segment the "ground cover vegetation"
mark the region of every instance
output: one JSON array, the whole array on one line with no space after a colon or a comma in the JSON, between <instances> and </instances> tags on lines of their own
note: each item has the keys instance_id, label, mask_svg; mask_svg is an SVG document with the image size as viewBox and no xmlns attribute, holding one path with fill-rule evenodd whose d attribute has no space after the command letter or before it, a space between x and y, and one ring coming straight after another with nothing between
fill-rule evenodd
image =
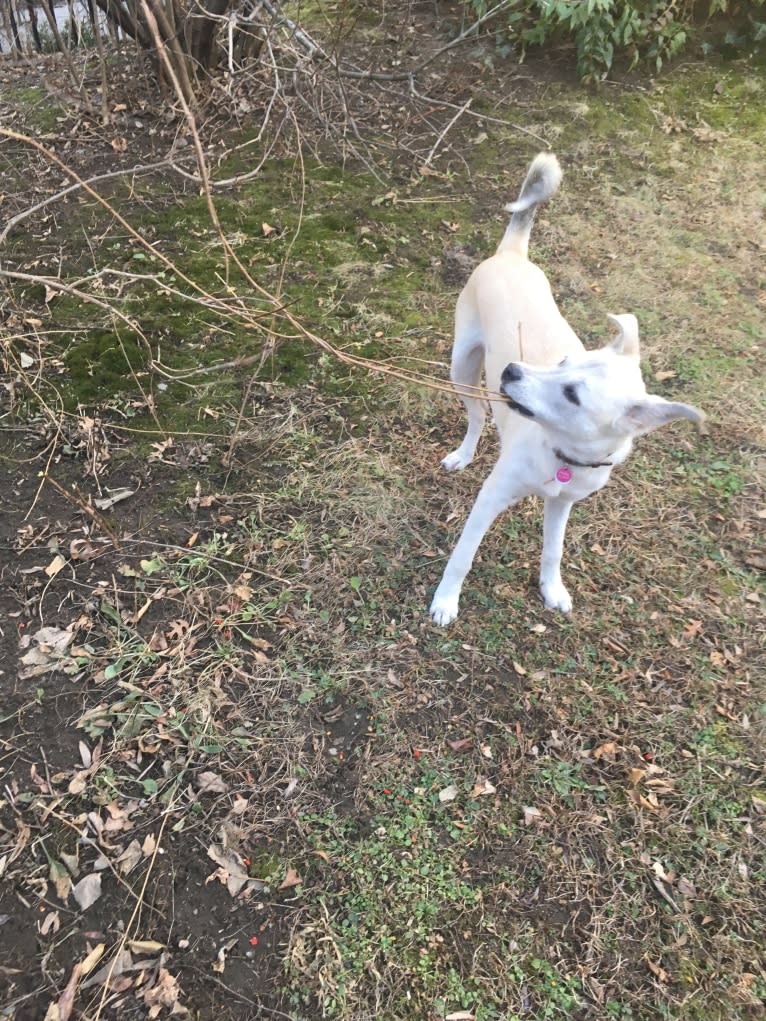
<instances>
[{"instance_id":1,"label":"ground cover vegetation","mask_svg":"<svg viewBox=\"0 0 766 1021\"><path fill-rule=\"evenodd\" d=\"M356 60L370 70L391 55L434 60L406 93L388 78L343 94L309 77L286 91L269 80L249 96L232 80L226 124L152 102L153 68L112 55L107 109L72 106L65 61L2 70L2 419L0 809L0 1017L17 1020L81 1018L500 1019L747 1019L763 1015L766 795L764 771L763 530L764 76L756 56L697 62L591 89L575 83L568 56L520 65L497 54L493 34L442 50L464 27L427 3L361 12L347 28ZM461 409L445 388L454 298L473 265L495 247L529 157L550 146L566 171L561 192L539 216L532 247L568 317L588 345L607 338L606 312L634 311L642 328L645 375L654 391L688 400L709 413L702 432L677 427L644 439L605 491L575 510L564 561L577 606L570 618L544 611L535 591L541 513L531 501L503 519L484 541L454 626L437 630L426 613L434 585L497 447L489 429L475 466L446 478L438 462L461 434ZM79 78L94 94L102 77L95 56L80 55ZM335 23L319 5L308 26L318 39Z\"/></svg>"}]
</instances>

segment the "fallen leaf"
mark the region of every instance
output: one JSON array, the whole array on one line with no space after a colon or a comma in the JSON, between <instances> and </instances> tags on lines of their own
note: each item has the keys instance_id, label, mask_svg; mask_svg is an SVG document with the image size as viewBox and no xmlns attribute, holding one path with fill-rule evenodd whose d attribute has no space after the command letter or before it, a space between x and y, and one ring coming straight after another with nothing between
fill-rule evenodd
<instances>
[{"instance_id":1,"label":"fallen leaf","mask_svg":"<svg viewBox=\"0 0 766 1021\"><path fill-rule=\"evenodd\" d=\"M48 912L48 913L39 928L40 934L45 937L50 932L57 933L60 928L60 917L58 911Z\"/></svg>"},{"instance_id":2,"label":"fallen leaf","mask_svg":"<svg viewBox=\"0 0 766 1021\"><path fill-rule=\"evenodd\" d=\"M541 811L535 807L525 806L523 808L523 817L525 825L531 825L538 822L541 818Z\"/></svg>"},{"instance_id":3,"label":"fallen leaf","mask_svg":"<svg viewBox=\"0 0 766 1021\"><path fill-rule=\"evenodd\" d=\"M105 943L100 943L93 948L93 949L80 964L80 970L82 975L87 975L95 966L103 955L105 948Z\"/></svg>"},{"instance_id":4,"label":"fallen leaf","mask_svg":"<svg viewBox=\"0 0 766 1021\"><path fill-rule=\"evenodd\" d=\"M232 814L236 815L240 815L244 814L248 807L249 803L247 799L238 794L235 794L231 810ZM286 796L283 792L283 797Z\"/></svg>"},{"instance_id":5,"label":"fallen leaf","mask_svg":"<svg viewBox=\"0 0 766 1021\"><path fill-rule=\"evenodd\" d=\"M72 893L80 908L84 911L99 899L102 893L101 884L102 880L101 873L92 873L81 880L73 887Z\"/></svg>"},{"instance_id":6,"label":"fallen leaf","mask_svg":"<svg viewBox=\"0 0 766 1021\"><path fill-rule=\"evenodd\" d=\"M120 872L125 875L132 871L144 857L141 845L137 839L133 839L123 853L116 859Z\"/></svg>"},{"instance_id":7,"label":"fallen leaf","mask_svg":"<svg viewBox=\"0 0 766 1021\"><path fill-rule=\"evenodd\" d=\"M217 773L210 771L205 771L198 775L196 782L200 793L227 793L229 789L228 785Z\"/></svg>"},{"instance_id":8,"label":"fallen leaf","mask_svg":"<svg viewBox=\"0 0 766 1021\"><path fill-rule=\"evenodd\" d=\"M226 887L231 896L236 897L251 879L246 869L239 858L231 851L225 850L219 845L213 844L208 849L208 856L219 865L219 868L209 875L206 879L206 884L217 878Z\"/></svg>"},{"instance_id":9,"label":"fallen leaf","mask_svg":"<svg viewBox=\"0 0 766 1021\"><path fill-rule=\"evenodd\" d=\"M692 898L696 897L696 890L693 884L683 877L680 877L676 885L678 892L684 896Z\"/></svg>"},{"instance_id":10,"label":"fallen leaf","mask_svg":"<svg viewBox=\"0 0 766 1021\"><path fill-rule=\"evenodd\" d=\"M88 779L91 774L91 768L82 770L76 772L68 785L68 792L74 795L82 793L86 788Z\"/></svg>"},{"instance_id":11,"label":"fallen leaf","mask_svg":"<svg viewBox=\"0 0 766 1021\"><path fill-rule=\"evenodd\" d=\"M445 1016L445 1021L474 1021L475 1015L469 1011L456 1011Z\"/></svg>"},{"instance_id":12,"label":"fallen leaf","mask_svg":"<svg viewBox=\"0 0 766 1021\"><path fill-rule=\"evenodd\" d=\"M51 860L49 870L49 877L55 888L56 894L61 901L66 902L72 889L71 879L69 873L63 864L55 860Z\"/></svg>"},{"instance_id":13,"label":"fallen leaf","mask_svg":"<svg viewBox=\"0 0 766 1021\"><path fill-rule=\"evenodd\" d=\"M177 979L168 972L166 968L161 967L156 982L151 987L143 989L142 994L146 1006L150 1008L148 1015L150 1019L156 1018L160 1013L163 1007L168 1007L172 1015L188 1014L188 1010L178 1002L180 991Z\"/></svg>"},{"instance_id":14,"label":"fallen leaf","mask_svg":"<svg viewBox=\"0 0 766 1021\"><path fill-rule=\"evenodd\" d=\"M648 957L644 957L644 959L652 973L656 976L661 983L667 983L669 979L668 973L659 965L652 962Z\"/></svg>"},{"instance_id":15,"label":"fallen leaf","mask_svg":"<svg viewBox=\"0 0 766 1021\"><path fill-rule=\"evenodd\" d=\"M165 949L166 944L153 940L130 940L127 945L134 954L151 954L158 953Z\"/></svg>"},{"instance_id":16,"label":"fallen leaf","mask_svg":"<svg viewBox=\"0 0 766 1021\"><path fill-rule=\"evenodd\" d=\"M62 555L58 554L45 569L45 573L50 578L55 577L66 565L66 560Z\"/></svg>"},{"instance_id":17,"label":"fallen leaf","mask_svg":"<svg viewBox=\"0 0 766 1021\"><path fill-rule=\"evenodd\" d=\"M485 779L476 782L472 789L472 796L476 797L495 794L497 789L492 783Z\"/></svg>"},{"instance_id":18,"label":"fallen leaf","mask_svg":"<svg viewBox=\"0 0 766 1021\"><path fill-rule=\"evenodd\" d=\"M473 737L466 737L466 738L455 740L448 740L447 743L451 750L455 752L460 752L473 748Z\"/></svg>"},{"instance_id":19,"label":"fallen leaf","mask_svg":"<svg viewBox=\"0 0 766 1021\"><path fill-rule=\"evenodd\" d=\"M301 885L302 879L300 875L292 868L288 868L286 876L280 885L278 889L282 890Z\"/></svg>"},{"instance_id":20,"label":"fallen leaf","mask_svg":"<svg viewBox=\"0 0 766 1021\"><path fill-rule=\"evenodd\" d=\"M615 741L608 741L597 747L593 752L594 759L598 760L602 758L606 759L608 761L615 761L618 747Z\"/></svg>"},{"instance_id":21,"label":"fallen leaf","mask_svg":"<svg viewBox=\"0 0 766 1021\"><path fill-rule=\"evenodd\" d=\"M655 812L661 811L661 807L654 793L650 793L648 797L645 797L635 790L628 791L629 798L638 806L649 810Z\"/></svg>"},{"instance_id":22,"label":"fallen leaf","mask_svg":"<svg viewBox=\"0 0 766 1021\"><path fill-rule=\"evenodd\" d=\"M441 803L447 803L455 800L458 794L458 788L453 784L444 788L440 791L438 796Z\"/></svg>"}]
</instances>

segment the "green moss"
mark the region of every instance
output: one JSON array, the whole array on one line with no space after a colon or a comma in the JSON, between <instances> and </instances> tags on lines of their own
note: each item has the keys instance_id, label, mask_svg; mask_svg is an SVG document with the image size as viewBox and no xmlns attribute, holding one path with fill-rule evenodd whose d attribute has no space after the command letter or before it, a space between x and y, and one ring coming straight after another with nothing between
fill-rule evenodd
<instances>
[{"instance_id":1,"label":"green moss","mask_svg":"<svg viewBox=\"0 0 766 1021\"><path fill-rule=\"evenodd\" d=\"M138 389L138 375L146 375L147 353L137 336L124 330L93 330L85 338L75 338L63 358L70 375L67 389L75 401L88 401Z\"/></svg>"},{"instance_id":2,"label":"green moss","mask_svg":"<svg viewBox=\"0 0 766 1021\"><path fill-rule=\"evenodd\" d=\"M19 87L4 89L4 98L6 102L22 109L24 122L27 133L35 129L44 134L53 131L57 123L57 118L62 115L62 108L51 101L50 95L44 88L37 86Z\"/></svg>"}]
</instances>

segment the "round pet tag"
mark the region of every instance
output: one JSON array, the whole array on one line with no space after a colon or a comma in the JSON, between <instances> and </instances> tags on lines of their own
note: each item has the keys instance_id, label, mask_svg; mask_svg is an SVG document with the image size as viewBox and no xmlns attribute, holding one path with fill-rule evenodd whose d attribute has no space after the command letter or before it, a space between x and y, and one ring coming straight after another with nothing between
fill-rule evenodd
<instances>
[{"instance_id":1,"label":"round pet tag","mask_svg":"<svg viewBox=\"0 0 766 1021\"><path fill-rule=\"evenodd\" d=\"M570 468L566 466L561 466L556 472L555 477L558 482L562 484L567 484L572 481L573 474Z\"/></svg>"}]
</instances>

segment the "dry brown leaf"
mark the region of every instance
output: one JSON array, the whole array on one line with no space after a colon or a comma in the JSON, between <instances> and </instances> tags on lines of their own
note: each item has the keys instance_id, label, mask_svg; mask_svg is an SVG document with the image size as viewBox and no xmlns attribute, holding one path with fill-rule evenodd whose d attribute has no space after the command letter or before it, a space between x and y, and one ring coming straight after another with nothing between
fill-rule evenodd
<instances>
[{"instance_id":1,"label":"dry brown leaf","mask_svg":"<svg viewBox=\"0 0 766 1021\"><path fill-rule=\"evenodd\" d=\"M224 850L220 845L212 844L208 849L208 856L219 865L219 868L209 875L206 879L206 884L216 879L226 886L231 896L236 897L248 882L250 877L241 861L232 851Z\"/></svg>"},{"instance_id":2,"label":"dry brown leaf","mask_svg":"<svg viewBox=\"0 0 766 1021\"><path fill-rule=\"evenodd\" d=\"M615 761L618 749L618 744L614 741L608 741L597 747L593 752L594 759L598 760L602 758L608 761Z\"/></svg>"},{"instance_id":3,"label":"dry brown leaf","mask_svg":"<svg viewBox=\"0 0 766 1021\"><path fill-rule=\"evenodd\" d=\"M62 901L66 902L72 889L72 883L69 873L63 864L54 860L50 862L49 873L49 877L55 888L57 897Z\"/></svg>"},{"instance_id":4,"label":"dry brown leaf","mask_svg":"<svg viewBox=\"0 0 766 1021\"><path fill-rule=\"evenodd\" d=\"M156 982L151 987L143 989L142 994L145 1003L149 1010L148 1015L150 1019L156 1018L164 1007L170 1009L171 1015L186 1015L189 1011L179 1003L180 990L178 984L178 980L168 972L166 968L161 967Z\"/></svg>"},{"instance_id":5,"label":"dry brown leaf","mask_svg":"<svg viewBox=\"0 0 766 1021\"><path fill-rule=\"evenodd\" d=\"M216 773L212 771L206 771L199 774L196 780L197 786L200 793L227 793L229 789L229 785Z\"/></svg>"},{"instance_id":6,"label":"dry brown leaf","mask_svg":"<svg viewBox=\"0 0 766 1021\"><path fill-rule=\"evenodd\" d=\"M696 898L696 889L692 883L684 877L680 877L676 885L678 892L683 896L692 898Z\"/></svg>"},{"instance_id":7,"label":"dry brown leaf","mask_svg":"<svg viewBox=\"0 0 766 1021\"><path fill-rule=\"evenodd\" d=\"M447 744L452 751L456 752L460 752L472 749L474 741L472 737L466 737L466 738L454 740L448 740Z\"/></svg>"},{"instance_id":8,"label":"dry brown leaf","mask_svg":"<svg viewBox=\"0 0 766 1021\"><path fill-rule=\"evenodd\" d=\"M474 785L472 789L472 796L477 797L496 794L497 789L491 782L486 779L479 779Z\"/></svg>"},{"instance_id":9,"label":"dry brown leaf","mask_svg":"<svg viewBox=\"0 0 766 1021\"><path fill-rule=\"evenodd\" d=\"M294 887L302 884L302 879L295 869L292 868L288 868L285 878L282 882L279 887L280 890Z\"/></svg>"},{"instance_id":10,"label":"dry brown leaf","mask_svg":"<svg viewBox=\"0 0 766 1021\"><path fill-rule=\"evenodd\" d=\"M634 789L628 792L629 799L639 807L655 812L661 811L661 807L655 794L651 792L646 798Z\"/></svg>"},{"instance_id":11,"label":"dry brown leaf","mask_svg":"<svg viewBox=\"0 0 766 1021\"><path fill-rule=\"evenodd\" d=\"M158 953L165 949L166 945L158 941L152 940L130 940L127 945L134 954L151 954Z\"/></svg>"},{"instance_id":12,"label":"dry brown leaf","mask_svg":"<svg viewBox=\"0 0 766 1021\"><path fill-rule=\"evenodd\" d=\"M100 943L95 946L80 964L80 970L82 975L86 975L90 973L103 955L105 948L105 943Z\"/></svg>"},{"instance_id":13,"label":"dry brown leaf","mask_svg":"<svg viewBox=\"0 0 766 1021\"><path fill-rule=\"evenodd\" d=\"M144 857L140 843L137 839L133 839L123 853L116 859L120 872L125 875L132 871Z\"/></svg>"},{"instance_id":14,"label":"dry brown leaf","mask_svg":"<svg viewBox=\"0 0 766 1021\"><path fill-rule=\"evenodd\" d=\"M66 559L58 553L45 569L46 575L50 578L55 577L66 565Z\"/></svg>"},{"instance_id":15,"label":"dry brown leaf","mask_svg":"<svg viewBox=\"0 0 766 1021\"><path fill-rule=\"evenodd\" d=\"M157 841L155 836L150 833L145 838L141 846L141 850L144 856L151 856L154 852L157 846Z\"/></svg>"},{"instance_id":16,"label":"dry brown leaf","mask_svg":"<svg viewBox=\"0 0 766 1021\"><path fill-rule=\"evenodd\" d=\"M97 872L86 876L75 885L72 890L72 894L77 902L81 910L85 911L100 898L102 891L102 880L101 873Z\"/></svg>"},{"instance_id":17,"label":"dry brown leaf","mask_svg":"<svg viewBox=\"0 0 766 1021\"><path fill-rule=\"evenodd\" d=\"M523 806L523 818L525 825L533 825L541 820L541 813L539 809L529 806Z\"/></svg>"},{"instance_id":18,"label":"dry brown leaf","mask_svg":"<svg viewBox=\"0 0 766 1021\"><path fill-rule=\"evenodd\" d=\"M444 788L440 791L438 796L440 803L448 803L455 800L458 794L458 788L453 784Z\"/></svg>"},{"instance_id":19,"label":"dry brown leaf","mask_svg":"<svg viewBox=\"0 0 766 1021\"><path fill-rule=\"evenodd\" d=\"M240 815L244 814L248 807L249 803L247 799L238 794L235 794L231 808L232 815Z\"/></svg>"},{"instance_id":20,"label":"dry brown leaf","mask_svg":"<svg viewBox=\"0 0 766 1021\"><path fill-rule=\"evenodd\" d=\"M669 981L669 975L661 966L651 961L648 957L644 957L644 959L652 973L657 977L660 982L664 984Z\"/></svg>"},{"instance_id":21,"label":"dry brown leaf","mask_svg":"<svg viewBox=\"0 0 766 1021\"><path fill-rule=\"evenodd\" d=\"M57 911L48 912L48 913L39 927L40 934L45 937L50 931L54 934L58 932L60 928L60 917Z\"/></svg>"}]
</instances>

